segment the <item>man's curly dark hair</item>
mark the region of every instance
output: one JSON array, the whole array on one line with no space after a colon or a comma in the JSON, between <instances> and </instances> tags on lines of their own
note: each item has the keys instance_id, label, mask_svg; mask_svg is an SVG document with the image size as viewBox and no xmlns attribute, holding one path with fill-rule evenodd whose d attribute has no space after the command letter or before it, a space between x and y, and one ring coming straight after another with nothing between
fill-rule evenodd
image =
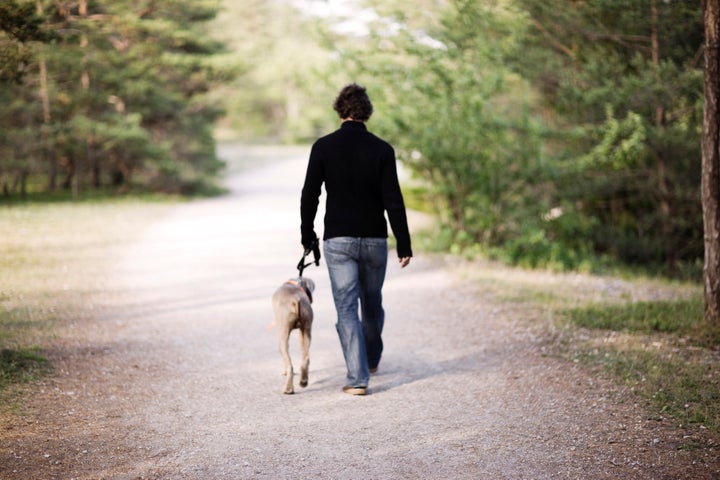
<instances>
[{"instance_id":1,"label":"man's curly dark hair","mask_svg":"<svg viewBox=\"0 0 720 480\"><path fill-rule=\"evenodd\" d=\"M344 87L338 95L333 105L334 110L336 111L341 119L351 118L354 120L364 122L368 120L373 112L373 107L365 88L355 83L353 83Z\"/></svg>"}]
</instances>

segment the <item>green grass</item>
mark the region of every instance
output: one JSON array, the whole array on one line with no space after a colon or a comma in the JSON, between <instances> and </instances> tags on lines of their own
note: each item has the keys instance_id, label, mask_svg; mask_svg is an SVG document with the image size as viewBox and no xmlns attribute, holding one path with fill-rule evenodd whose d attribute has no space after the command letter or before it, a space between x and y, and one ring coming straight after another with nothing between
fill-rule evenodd
<instances>
[{"instance_id":1,"label":"green grass","mask_svg":"<svg viewBox=\"0 0 720 480\"><path fill-rule=\"evenodd\" d=\"M720 434L720 379L716 373L717 366L700 352L684 349L664 349L637 344L631 347L625 346L619 348L611 345L594 349L580 348L575 356L592 368L599 366L617 382L628 387L633 391L650 402L657 415L673 417L682 425L701 425L716 434Z\"/></svg>"},{"instance_id":2,"label":"green grass","mask_svg":"<svg viewBox=\"0 0 720 480\"><path fill-rule=\"evenodd\" d=\"M24 197L17 193L6 196L0 194L0 207L19 206L34 204L43 205L67 203L76 205L104 203L127 203L139 201L151 203L160 202L173 202L187 198L182 195L159 193L138 189L120 194L116 189L108 187L101 188L83 189L76 194L69 190L60 189L53 192L48 192L44 190L28 191ZM213 195L218 193L214 191Z\"/></svg>"},{"instance_id":3,"label":"green grass","mask_svg":"<svg viewBox=\"0 0 720 480\"><path fill-rule=\"evenodd\" d=\"M698 298L673 301L668 300L633 302L617 305L595 305L567 310L563 313L577 325L585 328L644 333L670 333L690 339L693 344L701 346L711 346L720 344L720 335L706 324L704 320L704 305L702 300Z\"/></svg>"},{"instance_id":4,"label":"green grass","mask_svg":"<svg viewBox=\"0 0 720 480\"><path fill-rule=\"evenodd\" d=\"M19 350L7 349L0 350L0 390L4 389L10 385L20 383L27 383L36 380L49 370L46 358L36 348Z\"/></svg>"},{"instance_id":5,"label":"green grass","mask_svg":"<svg viewBox=\"0 0 720 480\"><path fill-rule=\"evenodd\" d=\"M618 305L614 304L597 305L568 309L561 312L573 324L602 336L590 335L590 339L573 341L571 345L566 344L567 350L591 368L600 368L617 382L627 386L651 403L658 415L672 417L684 425L692 424L701 425L716 434L720 434L720 374L715 350L720 344L720 329L707 325L703 317L704 306L702 300L696 297L691 299L632 302Z\"/></svg>"}]
</instances>

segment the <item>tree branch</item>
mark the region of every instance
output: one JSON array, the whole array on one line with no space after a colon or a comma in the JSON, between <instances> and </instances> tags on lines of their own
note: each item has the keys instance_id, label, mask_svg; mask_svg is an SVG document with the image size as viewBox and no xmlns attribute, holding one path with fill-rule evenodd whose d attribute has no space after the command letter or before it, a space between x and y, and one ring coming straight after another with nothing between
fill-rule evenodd
<instances>
[{"instance_id":1,"label":"tree branch","mask_svg":"<svg viewBox=\"0 0 720 480\"><path fill-rule=\"evenodd\" d=\"M564 45L555 38L552 35L538 20L533 18L532 23L550 42L552 46L572 59L576 59L576 53L570 48Z\"/></svg>"}]
</instances>

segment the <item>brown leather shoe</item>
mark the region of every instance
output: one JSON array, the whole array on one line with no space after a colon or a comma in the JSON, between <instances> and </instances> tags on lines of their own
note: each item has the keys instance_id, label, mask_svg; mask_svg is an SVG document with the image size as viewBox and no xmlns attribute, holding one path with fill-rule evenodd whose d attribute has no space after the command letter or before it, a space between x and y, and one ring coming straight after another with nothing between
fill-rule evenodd
<instances>
[{"instance_id":1,"label":"brown leather shoe","mask_svg":"<svg viewBox=\"0 0 720 480\"><path fill-rule=\"evenodd\" d=\"M378 369L377 367L373 368L370 368L369 371L370 374L374 374L377 373Z\"/></svg>"},{"instance_id":2,"label":"brown leather shoe","mask_svg":"<svg viewBox=\"0 0 720 480\"><path fill-rule=\"evenodd\" d=\"M344 386L342 390L345 393L353 395L365 395L367 390L366 388L362 387L358 387Z\"/></svg>"}]
</instances>

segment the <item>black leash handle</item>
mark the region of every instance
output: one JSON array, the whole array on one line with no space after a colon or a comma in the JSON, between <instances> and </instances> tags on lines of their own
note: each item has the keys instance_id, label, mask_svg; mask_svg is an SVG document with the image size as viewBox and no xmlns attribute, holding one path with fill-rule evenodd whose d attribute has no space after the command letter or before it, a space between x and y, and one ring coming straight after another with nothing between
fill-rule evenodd
<instances>
[{"instance_id":1,"label":"black leash handle","mask_svg":"<svg viewBox=\"0 0 720 480\"><path fill-rule=\"evenodd\" d=\"M315 240L310 247L305 249L302 257L299 262L297 266L299 273L299 277L302 277L303 272L306 267L312 265L313 263L317 266L319 266L321 254L320 256L319 241ZM309 262L305 264L305 258L312 252L314 255L314 261Z\"/></svg>"}]
</instances>

